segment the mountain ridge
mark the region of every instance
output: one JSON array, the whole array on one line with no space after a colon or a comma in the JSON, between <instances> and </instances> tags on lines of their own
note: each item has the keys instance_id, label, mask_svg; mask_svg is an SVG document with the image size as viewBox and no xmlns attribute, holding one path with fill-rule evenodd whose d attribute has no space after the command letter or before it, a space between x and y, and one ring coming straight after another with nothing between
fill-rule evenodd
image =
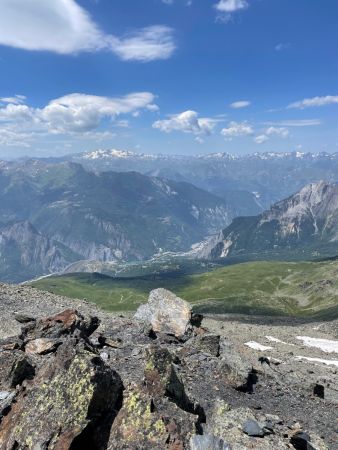
<instances>
[{"instance_id":1,"label":"mountain ridge","mask_svg":"<svg viewBox=\"0 0 338 450\"><path fill-rule=\"evenodd\" d=\"M328 256L334 256L338 251L338 184L321 181L306 186L297 193L275 204L268 210L259 215L251 217L239 217L234 219L232 223L217 236L209 240L201 249L199 256L212 259L234 257L249 257L253 255L257 258L282 255L284 251L292 258L298 255L304 257L306 253L311 257Z\"/></svg>"},{"instance_id":2,"label":"mountain ridge","mask_svg":"<svg viewBox=\"0 0 338 450\"><path fill-rule=\"evenodd\" d=\"M72 162L50 163L32 160L23 162L3 163L0 168L0 220L5 226L17 223L30 223L38 233L32 233L32 241L39 243L42 253L54 242L66 249L71 258L62 258L64 268L76 260L90 260L111 261L142 260L162 251L186 251L193 244L231 221L233 213L224 200L185 182L178 182L156 177L151 177L135 172L120 173L116 172L93 173L87 171L80 165ZM43 265L44 271L37 270L36 275L41 275L62 267L52 264ZM18 243L14 227L10 231L12 242ZM8 255L8 246L2 251ZM35 255L31 251L32 263ZM15 243L17 252L19 247Z\"/></svg>"}]
</instances>

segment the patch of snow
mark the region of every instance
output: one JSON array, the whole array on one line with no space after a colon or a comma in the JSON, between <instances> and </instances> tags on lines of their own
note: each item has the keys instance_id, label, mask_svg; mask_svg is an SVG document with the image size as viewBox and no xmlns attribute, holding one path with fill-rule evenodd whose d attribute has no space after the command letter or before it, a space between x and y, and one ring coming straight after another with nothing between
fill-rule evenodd
<instances>
[{"instance_id":1,"label":"patch of snow","mask_svg":"<svg viewBox=\"0 0 338 450\"><path fill-rule=\"evenodd\" d=\"M338 341L331 340L325 339L313 338L305 336L297 336L297 339L303 341L304 346L310 347L317 348L325 352L330 353L338 353Z\"/></svg>"},{"instance_id":2,"label":"patch of snow","mask_svg":"<svg viewBox=\"0 0 338 450\"><path fill-rule=\"evenodd\" d=\"M338 367L338 360L328 360L317 358L313 358L301 356L296 356L295 359L300 360L305 360L311 362L317 363L321 363L327 365L333 365L337 367Z\"/></svg>"},{"instance_id":3,"label":"patch of snow","mask_svg":"<svg viewBox=\"0 0 338 450\"><path fill-rule=\"evenodd\" d=\"M286 345L294 346L294 344L291 344L283 341L279 339L272 336L265 336L267 340L271 342L280 343Z\"/></svg>"},{"instance_id":4,"label":"patch of snow","mask_svg":"<svg viewBox=\"0 0 338 450\"><path fill-rule=\"evenodd\" d=\"M265 346L254 341L250 341L243 344L255 350L264 351L273 350L273 347L267 346Z\"/></svg>"}]
</instances>

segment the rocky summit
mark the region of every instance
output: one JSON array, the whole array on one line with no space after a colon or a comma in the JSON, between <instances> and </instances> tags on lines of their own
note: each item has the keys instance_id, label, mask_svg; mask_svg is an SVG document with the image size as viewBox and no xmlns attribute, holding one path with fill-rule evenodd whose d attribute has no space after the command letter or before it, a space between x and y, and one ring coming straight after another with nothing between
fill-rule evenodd
<instances>
[{"instance_id":1,"label":"rocky summit","mask_svg":"<svg viewBox=\"0 0 338 450\"><path fill-rule=\"evenodd\" d=\"M185 301L162 289L151 292L148 304L139 309L135 317L117 317L101 312L100 317L82 316L80 309L88 313L95 311L85 302L75 302L78 311L69 307L74 301L24 287L20 288L2 285L0 289L2 304L7 306L6 326L0 325L0 450L115 450L119 449L224 450L279 450L290 449L333 450L338 448L337 420L338 395L337 362L332 355L338 352L337 323L316 324L282 319L225 317L217 318L196 316ZM11 322L22 328L16 336L10 336ZM40 300L42 305L41 314L36 313ZM61 304L64 310L54 313ZM42 317L49 310L52 314Z\"/></svg>"}]
</instances>

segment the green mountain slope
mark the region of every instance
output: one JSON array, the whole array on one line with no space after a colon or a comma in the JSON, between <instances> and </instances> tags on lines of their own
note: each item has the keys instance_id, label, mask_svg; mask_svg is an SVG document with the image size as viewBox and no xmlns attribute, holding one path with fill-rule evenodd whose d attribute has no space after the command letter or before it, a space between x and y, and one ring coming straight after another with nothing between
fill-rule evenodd
<instances>
[{"instance_id":1,"label":"green mountain slope","mask_svg":"<svg viewBox=\"0 0 338 450\"><path fill-rule=\"evenodd\" d=\"M253 262L224 267L200 274L186 274L168 273L129 278L113 278L98 274L72 274L61 276L44 278L31 284L36 288L75 298L85 298L96 303L105 309L113 311L134 311L140 303L145 302L150 290L163 286L196 305L197 310L212 313L235 313L281 315L328 318L338 317L338 261L327 261L323 262Z\"/></svg>"}]
</instances>

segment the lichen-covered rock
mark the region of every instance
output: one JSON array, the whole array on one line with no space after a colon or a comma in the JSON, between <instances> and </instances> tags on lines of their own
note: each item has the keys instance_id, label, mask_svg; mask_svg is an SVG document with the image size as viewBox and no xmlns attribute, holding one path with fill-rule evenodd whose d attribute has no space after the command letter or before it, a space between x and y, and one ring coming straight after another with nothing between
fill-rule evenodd
<instances>
[{"instance_id":1,"label":"lichen-covered rock","mask_svg":"<svg viewBox=\"0 0 338 450\"><path fill-rule=\"evenodd\" d=\"M191 319L192 333L186 333L182 338L166 332L154 332L151 325L147 334L143 323L130 318L112 317L103 328L90 335L99 323L94 319L86 319L74 310L68 310L49 318L28 322L19 338L12 337L0 342L0 450L209 450L285 450L291 448L297 434L304 431L311 439L306 445L317 450L334 449L336 411L331 403L301 387L293 366L285 358L279 366L270 367L266 360L233 341L230 333L224 334L221 327L210 332L205 327L197 329ZM323 436L329 447L317 436Z\"/></svg>"},{"instance_id":2,"label":"lichen-covered rock","mask_svg":"<svg viewBox=\"0 0 338 450\"><path fill-rule=\"evenodd\" d=\"M157 289L152 291L149 296L148 303L140 306L135 314L135 318L146 323L150 323L154 331L175 335L176 337L181 338L192 329L192 325L191 321L192 317L192 311L191 307L188 303L169 291L164 289Z\"/></svg>"},{"instance_id":3,"label":"lichen-covered rock","mask_svg":"<svg viewBox=\"0 0 338 450\"><path fill-rule=\"evenodd\" d=\"M21 391L7 416L3 420L0 426L0 448L4 450L47 448L51 450L65 450L69 449L74 439L79 436L89 423L113 408L121 392L121 383L118 375L105 366L102 360L96 355L84 349L73 347L73 342L67 342L59 349L54 361L48 361L42 366L34 379L26 384L26 389Z\"/></svg>"},{"instance_id":4,"label":"lichen-covered rock","mask_svg":"<svg viewBox=\"0 0 338 450\"><path fill-rule=\"evenodd\" d=\"M160 397L154 398L145 388L134 386L125 393L122 408L119 412L112 428L109 443L108 450L132 450L147 449L162 450L166 449L171 450L180 450L187 449L190 437L196 433L196 424L199 418L184 411L166 397Z\"/></svg>"},{"instance_id":5,"label":"lichen-covered rock","mask_svg":"<svg viewBox=\"0 0 338 450\"><path fill-rule=\"evenodd\" d=\"M34 450L38 449L59 450L68 450L76 439L82 439L83 433L95 434L97 428L106 417L113 418L116 406L122 394L122 383L119 375L105 364L87 338L97 325L96 319L86 320L73 310L68 310L55 316L30 323L24 328L18 341L19 350L0 350L0 389L12 388L3 398L6 403L2 409L0 421L0 449L5 450Z\"/></svg>"}]
</instances>

